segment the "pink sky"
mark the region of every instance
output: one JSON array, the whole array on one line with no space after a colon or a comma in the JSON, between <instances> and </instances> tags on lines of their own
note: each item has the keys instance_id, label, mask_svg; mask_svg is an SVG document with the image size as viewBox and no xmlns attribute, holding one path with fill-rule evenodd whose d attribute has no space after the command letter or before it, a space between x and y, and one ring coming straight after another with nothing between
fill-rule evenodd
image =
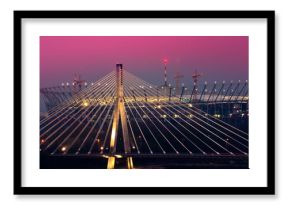
<instances>
[{"instance_id":1,"label":"pink sky","mask_svg":"<svg viewBox=\"0 0 290 205\"><path fill-rule=\"evenodd\" d=\"M173 75L178 71L185 76L183 80L187 85L192 83L191 75L196 69L205 75L202 80L212 81L233 80L248 80L248 36L242 36L165 36L70 36L42 36L40 39L40 55L41 87L60 85L63 82L72 82L74 73L80 73L83 79L92 82L100 78L114 69L116 63L122 63L125 69L149 82L159 85L163 83L163 69L162 60L165 56L168 60L168 77L170 82L173 83Z\"/></svg>"}]
</instances>

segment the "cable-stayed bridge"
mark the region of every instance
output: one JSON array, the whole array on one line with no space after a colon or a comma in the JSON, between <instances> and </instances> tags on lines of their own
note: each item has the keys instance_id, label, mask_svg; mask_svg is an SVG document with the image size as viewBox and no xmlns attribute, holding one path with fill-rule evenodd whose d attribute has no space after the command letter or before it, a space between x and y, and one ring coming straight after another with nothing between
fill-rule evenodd
<instances>
[{"instance_id":1,"label":"cable-stayed bridge","mask_svg":"<svg viewBox=\"0 0 290 205\"><path fill-rule=\"evenodd\" d=\"M248 84L239 82L226 84L224 81L219 87L216 83L210 87L206 84L197 86L195 83L192 90L183 86L179 94L174 93L175 88L170 86L164 87L158 87L147 82L123 69L122 64L117 64L116 69L109 74L71 96L63 99L60 103L55 103L46 115L41 115L40 126L40 144L41 152L47 153L52 156L80 156L101 157L107 159L107 168L114 168L118 159L126 160L126 168L134 168L134 160L140 158L150 158L155 159L176 158L177 163L180 158L197 158L202 159L213 157L248 158L248 140L247 125L245 130L233 123L235 117L248 119Z\"/></svg>"}]
</instances>

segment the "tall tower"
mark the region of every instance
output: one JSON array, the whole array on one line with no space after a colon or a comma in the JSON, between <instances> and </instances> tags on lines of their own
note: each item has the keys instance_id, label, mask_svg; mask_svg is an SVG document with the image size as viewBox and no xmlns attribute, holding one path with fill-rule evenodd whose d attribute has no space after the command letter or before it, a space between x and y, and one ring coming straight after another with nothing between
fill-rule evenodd
<instances>
[{"instance_id":1,"label":"tall tower","mask_svg":"<svg viewBox=\"0 0 290 205\"><path fill-rule=\"evenodd\" d=\"M164 86L167 87L167 65L168 61L165 57L165 59L163 59L164 69Z\"/></svg>"},{"instance_id":2,"label":"tall tower","mask_svg":"<svg viewBox=\"0 0 290 205\"><path fill-rule=\"evenodd\" d=\"M127 154L131 153L131 149L130 144L128 128L126 117L126 112L124 102L124 91L123 82L124 84L123 75L123 65L121 64L116 64L116 97L113 115L113 120L111 136L110 145L110 152L113 156L116 152L116 148L118 135L119 120L121 119L122 132L123 136L123 142L124 146L125 154ZM107 168L109 169L113 169L115 165L115 158L116 157L112 156L110 158L109 156ZM128 157L127 160L127 165L129 169L133 169L133 162L132 157Z\"/></svg>"},{"instance_id":3,"label":"tall tower","mask_svg":"<svg viewBox=\"0 0 290 205\"><path fill-rule=\"evenodd\" d=\"M204 74L200 73L199 73L195 70L196 71L192 74L193 84L194 82L194 86L193 90L194 89L192 93L194 98L194 102L195 101L197 100L198 88L198 78L199 78Z\"/></svg>"}]
</instances>

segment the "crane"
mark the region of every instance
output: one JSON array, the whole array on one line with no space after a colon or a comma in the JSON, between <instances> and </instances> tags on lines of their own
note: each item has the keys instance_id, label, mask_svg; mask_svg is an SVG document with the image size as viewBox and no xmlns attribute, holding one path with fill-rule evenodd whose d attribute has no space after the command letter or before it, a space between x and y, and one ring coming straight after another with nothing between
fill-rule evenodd
<instances>
[{"instance_id":1,"label":"crane","mask_svg":"<svg viewBox=\"0 0 290 205\"><path fill-rule=\"evenodd\" d=\"M76 72L74 75L73 85L74 89L74 93L76 93L81 90L82 86L82 84L85 84L85 81L80 79L82 78L81 77L79 73L77 74Z\"/></svg>"},{"instance_id":2,"label":"crane","mask_svg":"<svg viewBox=\"0 0 290 205\"><path fill-rule=\"evenodd\" d=\"M192 77L195 85L196 83L197 85L198 79L199 78L204 75L202 73L198 73L195 69L195 71L192 75Z\"/></svg>"},{"instance_id":3,"label":"crane","mask_svg":"<svg viewBox=\"0 0 290 205\"><path fill-rule=\"evenodd\" d=\"M204 75L202 73L198 73L196 69L195 71L192 75L192 77L194 84L192 93L194 97L194 101L196 101L197 97L198 89L198 78L199 78Z\"/></svg>"}]
</instances>

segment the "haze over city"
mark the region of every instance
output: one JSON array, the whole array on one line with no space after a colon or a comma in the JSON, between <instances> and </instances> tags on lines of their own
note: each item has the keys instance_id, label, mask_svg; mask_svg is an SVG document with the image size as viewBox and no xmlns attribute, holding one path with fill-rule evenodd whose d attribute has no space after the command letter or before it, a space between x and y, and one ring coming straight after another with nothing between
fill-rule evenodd
<instances>
[{"instance_id":1,"label":"haze over city","mask_svg":"<svg viewBox=\"0 0 290 205\"><path fill-rule=\"evenodd\" d=\"M40 41L40 87L47 87L59 85L63 82L72 82L75 73L79 73L84 81L93 82L115 69L115 63L122 63L125 69L151 83L158 85L163 84L163 59L168 59L167 71L169 83L174 83L173 78L177 71L185 77L181 81L190 87L192 83L191 75L196 70L204 74L201 80L211 82L215 81L248 80L248 36L41 36Z\"/></svg>"}]
</instances>

